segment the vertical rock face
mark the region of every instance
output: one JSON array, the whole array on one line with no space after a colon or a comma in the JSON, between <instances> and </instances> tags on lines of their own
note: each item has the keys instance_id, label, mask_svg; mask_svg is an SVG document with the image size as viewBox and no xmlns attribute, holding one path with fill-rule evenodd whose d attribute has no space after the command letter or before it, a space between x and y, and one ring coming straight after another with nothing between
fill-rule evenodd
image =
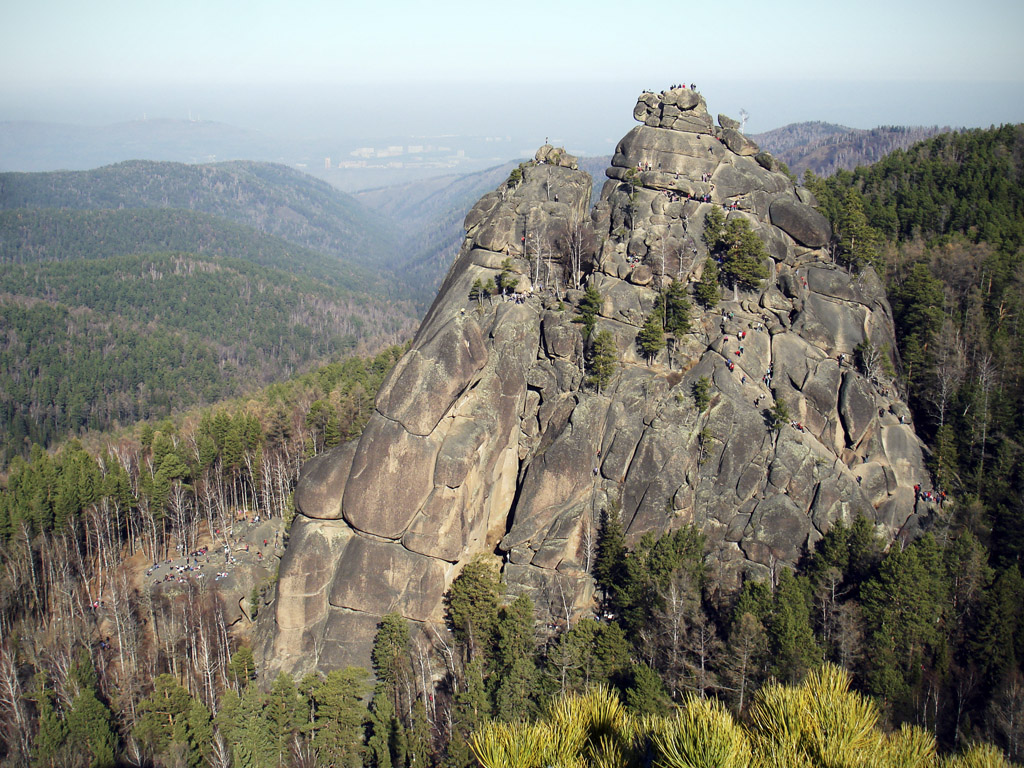
<instances>
[{"instance_id":1,"label":"vertical rock face","mask_svg":"<svg viewBox=\"0 0 1024 768\"><path fill-rule=\"evenodd\" d=\"M914 483L924 476L921 446L885 378L870 379L853 366L854 348L866 340L881 350L894 348L891 312L875 274L852 275L834 266L821 249L832 235L808 191L798 188L725 117L715 128L699 93L677 89L640 97L633 115L642 123L620 141L592 220L602 238L594 267L585 278L603 297L597 329L613 333L622 364L601 394L584 387L584 340L573 307L581 292L563 289L569 274L558 258L556 234L588 214L591 181L564 152L545 145L518 178L482 198L466 217L466 241L408 351L381 389L373 416L361 438L308 462L296 493L297 515L280 575L275 611L263 615L264 656L270 670L367 665L376 623L388 611L399 611L431 637L443 632L442 595L465 562L478 552L499 556L511 592L528 592L541 611L589 610L593 598L590 568L600 510L618 502L630 536L696 523L707 535L713 572L726 583L792 562L835 521L865 514L891 536L916 526ZM697 281L708 253L701 237L706 213L716 206L746 220L768 247L770 276L759 291L728 291L714 312L694 311L692 332L674 339L651 365L636 350L636 334L668 280ZM783 397L794 418L777 433L766 427L766 410ZM691 392L700 376L713 382L710 407L698 414ZM507 284L506 295L472 300L474 282Z\"/></svg>"}]
</instances>

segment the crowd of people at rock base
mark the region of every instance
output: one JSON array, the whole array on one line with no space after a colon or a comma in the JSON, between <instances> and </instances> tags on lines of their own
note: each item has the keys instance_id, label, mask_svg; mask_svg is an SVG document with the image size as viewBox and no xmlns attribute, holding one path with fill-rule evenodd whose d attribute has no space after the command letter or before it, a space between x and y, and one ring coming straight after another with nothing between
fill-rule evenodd
<instances>
[{"instance_id":1,"label":"crowd of people at rock base","mask_svg":"<svg viewBox=\"0 0 1024 768\"><path fill-rule=\"evenodd\" d=\"M940 489L930 490L923 490L921 484L915 484L914 488L916 500L937 504L941 506L946 501L946 495L945 491Z\"/></svg>"},{"instance_id":2,"label":"crowd of people at rock base","mask_svg":"<svg viewBox=\"0 0 1024 768\"><path fill-rule=\"evenodd\" d=\"M212 577L215 582L229 577L231 568L240 562L239 557L246 558L253 554L249 542L243 541L242 534L249 532L260 523L260 517L257 515L252 518L243 520L235 525L222 532L219 528L215 530L215 538L224 538L224 544L212 548L203 546L191 553L186 553L179 562L177 558L168 558L162 562L156 560L145 572L147 577L157 576L153 582L154 587L167 583L187 583L189 578L202 579L206 577L205 569L218 560L222 553L224 557L224 570L216 572ZM275 532L273 541L263 538L261 548L257 548L254 554L256 562L262 562L265 556L263 550L276 551L280 545L280 534ZM167 569L161 577L158 571L162 571L165 565Z\"/></svg>"}]
</instances>

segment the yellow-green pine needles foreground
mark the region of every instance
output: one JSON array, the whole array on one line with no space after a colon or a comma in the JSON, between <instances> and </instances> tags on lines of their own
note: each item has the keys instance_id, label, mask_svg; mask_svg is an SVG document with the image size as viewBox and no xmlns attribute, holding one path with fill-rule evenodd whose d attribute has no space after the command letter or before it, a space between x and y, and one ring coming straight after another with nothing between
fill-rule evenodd
<instances>
[{"instance_id":1,"label":"yellow-green pine needles foreground","mask_svg":"<svg viewBox=\"0 0 1024 768\"><path fill-rule=\"evenodd\" d=\"M557 700L537 722L491 722L471 736L471 748L482 768L757 768L1009 768L1009 762L991 745L977 743L961 754L940 759L932 733L909 725L887 735L878 728L879 713L874 701L849 689L850 677L846 670L827 664L809 675L800 686L768 685L761 690L750 713L750 725L741 725L718 701L690 696L674 715L637 717L628 712L613 691L603 687Z\"/></svg>"}]
</instances>

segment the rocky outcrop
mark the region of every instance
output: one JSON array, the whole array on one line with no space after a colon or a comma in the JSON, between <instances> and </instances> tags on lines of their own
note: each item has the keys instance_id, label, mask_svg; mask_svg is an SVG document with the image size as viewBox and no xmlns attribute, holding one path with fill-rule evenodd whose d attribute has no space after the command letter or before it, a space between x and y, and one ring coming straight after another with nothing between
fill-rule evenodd
<instances>
[{"instance_id":1,"label":"rocky outcrop","mask_svg":"<svg viewBox=\"0 0 1024 768\"><path fill-rule=\"evenodd\" d=\"M500 559L510 591L529 593L540 610L591 610L593 585L590 576L600 510L618 506L630 537L693 523L706 533L714 576L727 585L746 575L765 576L780 563L792 563L835 522L864 513L891 537L918 525L912 486L925 475L920 444L891 385L854 368L854 351L864 342L892 350L892 320L882 287L872 272L854 276L830 263L822 249L832 233L804 194L725 119L715 130L700 94L686 88L641 95L633 114L642 124L620 141L592 220L603 240L586 280L603 295L596 329L613 334L621 365L601 393L585 385L584 341L575 306L583 292L567 286L568 271L556 257L567 231L587 213L591 181L567 154L547 145L501 188L483 197L466 216L466 241L408 351L385 383L363 436L308 463L296 493L297 516L282 567L275 610L262 626L266 664L300 673L319 665L367 664L374 627L384 613L397 609L431 639L443 632L442 595L465 562L480 552ZM661 288L674 278L692 286L709 256L701 235L706 215L716 205L747 221L768 247L770 277L758 291L725 290L715 311L694 311L691 332L674 338L651 364L636 349L636 335ZM473 283L498 280L503 268L516 274L503 295L470 300ZM780 397L789 405L793 421L776 432L767 427L767 411ZM698 413L692 387L703 376L713 384L710 406Z\"/></svg>"}]
</instances>

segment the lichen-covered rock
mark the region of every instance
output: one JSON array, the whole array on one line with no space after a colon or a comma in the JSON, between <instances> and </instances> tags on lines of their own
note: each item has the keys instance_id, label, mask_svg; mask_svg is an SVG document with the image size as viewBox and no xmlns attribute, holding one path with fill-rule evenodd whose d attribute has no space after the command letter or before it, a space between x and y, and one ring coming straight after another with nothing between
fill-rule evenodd
<instances>
[{"instance_id":1,"label":"lichen-covered rock","mask_svg":"<svg viewBox=\"0 0 1024 768\"><path fill-rule=\"evenodd\" d=\"M921 529L912 487L925 473L921 447L891 384L854 369L853 350L864 341L892 348L892 315L875 274L853 275L833 265L823 249L832 233L805 190L798 189L723 116L718 138L703 100L693 89L641 94L633 114L641 124L620 140L593 216L603 243L585 282L601 294L595 331L611 334L619 362L600 392L585 383L588 370L578 305L582 297L557 258L539 262L529 240L587 215L591 182L564 152L546 145L501 188L484 196L466 217L467 238L408 351L382 388L361 439L309 462L296 493L298 515L282 568L275 610L260 615L266 669L303 673L318 665L367 664L375 625L386 612L399 611L431 638L444 631L442 595L467 561L479 552L500 555L509 592L530 594L538 609L584 613L593 609L592 561L600 511L616 505L630 539L692 523L702 528L723 589L747 575L767 577L779 563L792 563L836 521L867 515L889 537ZM714 312L693 311L690 332L674 335L652 362L638 353L636 335L673 279L692 289L710 255L702 236L706 214L724 206L767 244L769 276L757 290L724 289ZM473 281L497 277L506 262L521 279L516 295L469 301ZM704 377L711 383L711 402L703 412L696 411L693 386ZM784 399L793 421L771 430L767 411Z\"/></svg>"}]
</instances>

